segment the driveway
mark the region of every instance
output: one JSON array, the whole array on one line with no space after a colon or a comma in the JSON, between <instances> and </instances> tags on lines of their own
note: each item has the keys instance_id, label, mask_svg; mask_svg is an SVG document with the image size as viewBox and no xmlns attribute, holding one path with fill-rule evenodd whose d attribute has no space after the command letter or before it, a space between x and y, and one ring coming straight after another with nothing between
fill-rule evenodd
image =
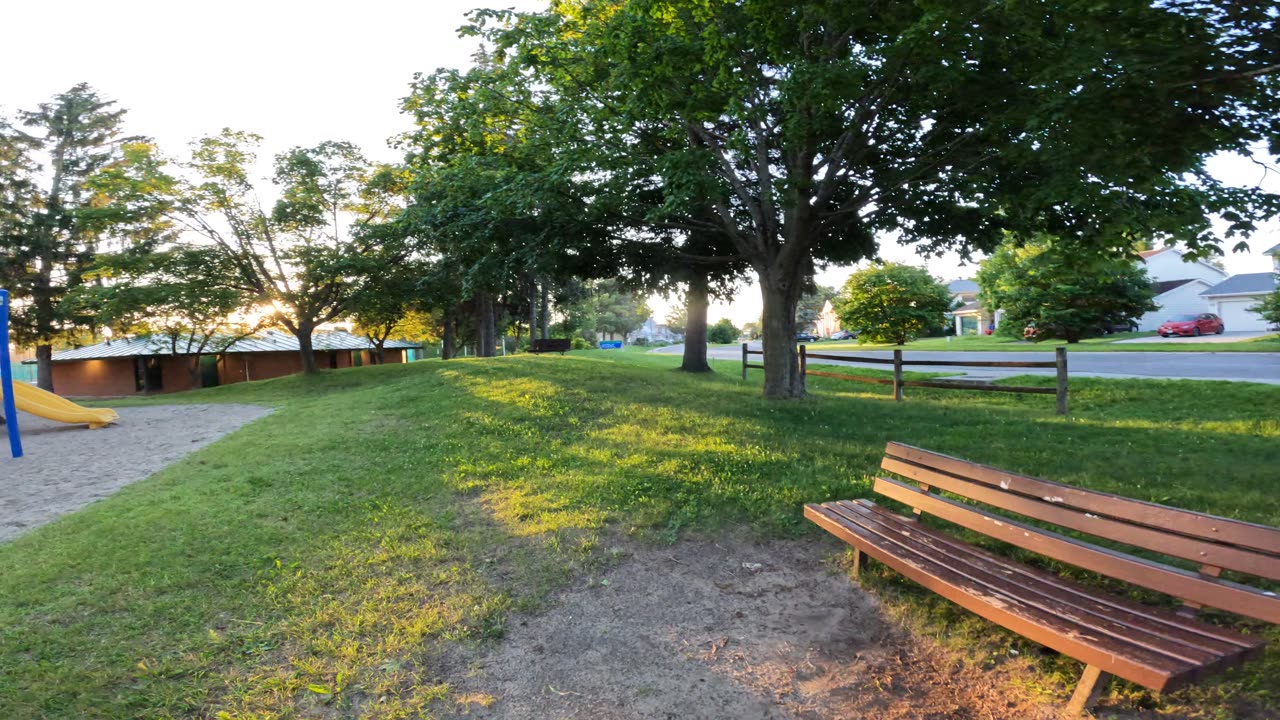
<instances>
[{"instance_id":1,"label":"driveway","mask_svg":"<svg viewBox=\"0 0 1280 720\"><path fill-rule=\"evenodd\" d=\"M1240 381L1280 384L1280 353L1254 353L1086 352L1072 353L1068 351L1070 375L1115 378L1182 379ZM958 363L988 361L1053 361L1053 352L972 352L906 351L904 359L954 361ZM1054 370L1019 368L976 368L969 370L957 366L956 375L975 380L992 379L1017 375L1054 375ZM707 355L716 359L741 360L741 350L739 346L710 348ZM808 363L885 369L884 365L849 361L809 358ZM893 358L890 351L825 352L832 355L857 355L876 358ZM657 349L652 352L679 354L683 352L682 344ZM922 368L929 371L947 371L947 368ZM759 342L751 344L752 349L760 349Z\"/></svg>"},{"instance_id":2,"label":"driveway","mask_svg":"<svg viewBox=\"0 0 1280 720\"><path fill-rule=\"evenodd\" d=\"M1230 343L1250 340L1275 333L1269 332L1237 331L1238 332L1226 332L1220 335L1213 334L1196 337L1183 337L1175 336L1167 338L1157 336L1137 338L1116 341L1112 344L1151 343L1167 343L1171 344L1184 343Z\"/></svg>"}]
</instances>

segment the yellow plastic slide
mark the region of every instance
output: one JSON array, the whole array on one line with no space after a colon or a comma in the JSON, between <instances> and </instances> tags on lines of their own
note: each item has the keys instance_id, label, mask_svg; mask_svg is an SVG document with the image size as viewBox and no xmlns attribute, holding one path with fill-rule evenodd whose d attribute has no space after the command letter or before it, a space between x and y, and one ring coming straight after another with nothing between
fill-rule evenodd
<instances>
[{"instance_id":1,"label":"yellow plastic slide","mask_svg":"<svg viewBox=\"0 0 1280 720\"><path fill-rule=\"evenodd\" d=\"M88 424L90 428L101 428L118 420L119 416L114 410L83 407L57 395L43 390L27 383L14 382L14 398L17 409L54 421L71 424Z\"/></svg>"}]
</instances>

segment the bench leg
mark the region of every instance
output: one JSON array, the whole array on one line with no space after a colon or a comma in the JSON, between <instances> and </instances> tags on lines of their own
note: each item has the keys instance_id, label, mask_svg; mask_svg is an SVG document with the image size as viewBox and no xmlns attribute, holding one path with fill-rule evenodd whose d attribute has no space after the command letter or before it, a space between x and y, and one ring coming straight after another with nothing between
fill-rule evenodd
<instances>
[{"instance_id":1,"label":"bench leg","mask_svg":"<svg viewBox=\"0 0 1280 720\"><path fill-rule=\"evenodd\" d=\"M1094 705L1109 683L1111 675L1102 671L1098 666L1087 665L1071 699L1065 709L1062 716L1066 720L1073 720L1080 717L1084 711Z\"/></svg>"},{"instance_id":2,"label":"bench leg","mask_svg":"<svg viewBox=\"0 0 1280 720\"><path fill-rule=\"evenodd\" d=\"M860 577L860 573L867 565L870 558L861 549L854 548L853 569L854 577Z\"/></svg>"}]
</instances>

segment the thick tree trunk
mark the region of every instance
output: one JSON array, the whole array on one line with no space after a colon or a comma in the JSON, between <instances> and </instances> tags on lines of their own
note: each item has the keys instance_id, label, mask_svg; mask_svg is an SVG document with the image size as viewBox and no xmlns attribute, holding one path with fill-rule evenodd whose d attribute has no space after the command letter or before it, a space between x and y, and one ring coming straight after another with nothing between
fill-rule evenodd
<instances>
[{"instance_id":1,"label":"thick tree trunk","mask_svg":"<svg viewBox=\"0 0 1280 720\"><path fill-rule=\"evenodd\" d=\"M195 355L193 356L188 356L187 365L187 371L189 376L190 386L194 389L203 389L203 373L201 367L202 355Z\"/></svg>"},{"instance_id":2,"label":"thick tree trunk","mask_svg":"<svg viewBox=\"0 0 1280 720\"><path fill-rule=\"evenodd\" d=\"M540 329L541 339L548 339L548 327L550 304L550 295L548 287L544 280L541 287Z\"/></svg>"},{"instance_id":3,"label":"thick tree trunk","mask_svg":"<svg viewBox=\"0 0 1280 720\"><path fill-rule=\"evenodd\" d=\"M385 360L385 344L386 340L385 338L376 342L374 349L371 354L371 357L373 364L378 365L384 364Z\"/></svg>"},{"instance_id":4,"label":"thick tree trunk","mask_svg":"<svg viewBox=\"0 0 1280 720\"><path fill-rule=\"evenodd\" d=\"M493 299L490 295L481 294L473 297L473 323L477 357L494 357L496 341L493 307Z\"/></svg>"},{"instance_id":5,"label":"thick tree trunk","mask_svg":"<svg viewBox=\"0 0 1280 720\"><path fill-rule=\"evenodd\" d=\"M454 312L451 308L445 314L443 324L441 358L443 360L450 360L456 357L456 322Z\"/></svg>"},{"instance_id":6,"label":"thick tree trunk","mask_svg":"<svg viewBox=\"0 0 1280 720\"><path fill-rule=\"evenodd\" d=\"M530 286L529 305L529 337L531 346L533 341L538 338L539 293L537 283L533 282Z\"/></svg>"},{"instance_id":7,"label":"thick tree trunk","mask_svg":"<svg viewBox=\"0 0 1280 720\"><path fill-rule=\"evenodd\" d=\"M772 273L759 273L764 307L762 327L765 373L764 397L772 399L785 399L800 398L805 395L805 383L800 371L795 340L796 329L795 314L802 284L799 280L778 277Z\"/></svg>"},{"instance_id":8,"label":"thick tree trunk","mask_svg":"<svg viewBox=\"0 0 1280 720\"><path fill-rule=\"evenodd\" d=\"M496 356L500 354L498 347L500 340L498 333L498 326L497 322L498 312L498 305L497 298L489 294L486 298L486 332L488 336L487 346L490 357Z\"/></svg>"},{"instance_id":9,"label":"thick tree trunk","mask_svg":"<svg viewBox=\"0 0 1280 720\"><path fill-rule=\"evenodd\" d=\"M49 392L54 392L53 378L52 373L53 369L52 362L52 347L48 344L41 344L36 346L37 374L37 387ZM9 348L4 348L3 351L7 352Z\"/></svg>"},{"instance_id":10,"label":"thick tree trunk","mask_svg":"<svg viewBox=\"0 0 1280 720\"><path fill-rule=\"evenodd\" d=\"M298 325L295 335L299 344L299 350L303 372L305 375L314 375L318 374L318 369L315 358L312 335L313 329L311 325L307 324Z\"/></svg>"},{"instance_id":11,"label":"thick tree trunk","mask_svg":"<svg viewBox=\"0 0 1280 720\"><path fill-rule=\"evenodd\" d=\"M698 275L690 280L686 301L686 320L683 356L681 370L687 372L712 372L707 360L707 323L708 301L707 279L705 275Z\"/></svg>"}]
</instances>

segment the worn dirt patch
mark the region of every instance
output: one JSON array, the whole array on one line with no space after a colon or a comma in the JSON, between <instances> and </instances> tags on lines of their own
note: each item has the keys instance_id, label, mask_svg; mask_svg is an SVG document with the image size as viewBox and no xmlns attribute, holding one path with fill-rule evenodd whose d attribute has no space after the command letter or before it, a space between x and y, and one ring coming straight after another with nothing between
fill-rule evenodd
<instances>
[{"instance_id":1,"label":"worn dirt patch","mask_svg":"<svg viewBox=\"0 0 1280 720\"><path fill-rule=\"evenodd\" d=\"M512 619L504 641L446 658L452 691L448 707L434 709L451 718L745 718L1004 719L1033 720L1055 716L1053 706L1020 690L1008 675L1018 667L983 671L925 640L913 638L884 617L873 595L860 591L844 570L823 563L841 546L825 539L762 542L701 539L666 547L619 547L623 559L601 574L564 593L542 614Z\"/></svg>"},{"instance_id":2,"label":"worn dirt patch","mask_svg":"<svg viewBox=\"0 0 1280 720\"><path fill-rule=\"evenodd\" d=\"M23 413L18 416L25 456L16 460L9 457L7 443L0 452L0 536L2 542L113 493L128 484L144 478L251 421L272 412L263 406L229 405L180 405L119 408L119 423L93 431L82 425L65 425Z\"/></svg>"}]
</instances>

